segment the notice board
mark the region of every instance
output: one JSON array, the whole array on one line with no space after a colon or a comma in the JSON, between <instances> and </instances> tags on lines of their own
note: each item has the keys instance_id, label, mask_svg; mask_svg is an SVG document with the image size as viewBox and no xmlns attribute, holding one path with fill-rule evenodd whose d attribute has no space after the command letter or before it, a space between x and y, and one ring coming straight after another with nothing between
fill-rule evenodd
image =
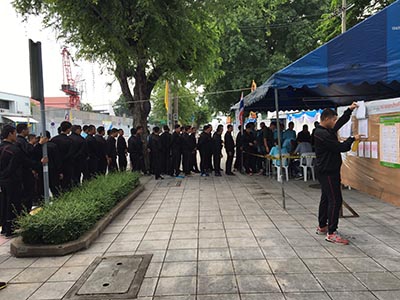
<instances>
[{"instance_id":1,"label":"notice board","mask_svg":"<svg viewBox=\"0 0 400 300\"><path fill-rule=\"evenodd\" d=\"M387 202L400 206L400 190L399 186L400 178L400 134L400 98L369 102L366 103L368 112L368 138L363 140L357 151L342 154L343 163L341 173L343 184L381 199ZM351 125L351 132L353 135L358 133L358 121L353 115ZM343 109L338 111L340 116L340 114Z\"/></svg>"}]
</instances>

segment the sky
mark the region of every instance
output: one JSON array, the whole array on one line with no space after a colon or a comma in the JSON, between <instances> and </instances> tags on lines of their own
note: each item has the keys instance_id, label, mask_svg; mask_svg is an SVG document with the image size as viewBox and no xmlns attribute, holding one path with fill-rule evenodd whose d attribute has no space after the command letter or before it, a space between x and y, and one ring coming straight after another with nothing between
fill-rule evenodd
<instances>
[{"instance_id":1,"label":"sky","mask_svg":"<svg viewBox=\"0 0 400 300\"><path fill-rule=\"evenodd\" d=\"M28 22L24 22L21 16L17 14L11 4L11 0L0 0L0 91L10 93L26 96L30 96L29 52L28 45L28 40L31 39L35 42L40 41L42 45L43 75L44 79L44 91L45 97L51 97L64 96L64 94L60 89L63 82L63 75L61 51L64 44L56 41L56 34L50 29L43 29L40 17L29 17ZM118 82L114 82L111 88L106 84L114 81L114 77L109 74L101 74L101 66L97 63L92 63L85 61L76 61L79 67L73 67L72 72L73 77L81 74L82 85L85 87L81 98L81 102L86 103L90 103L94 109L106 109L110 107L111 102L116 101L121 93Z\"/></svg>"}]
</instances>

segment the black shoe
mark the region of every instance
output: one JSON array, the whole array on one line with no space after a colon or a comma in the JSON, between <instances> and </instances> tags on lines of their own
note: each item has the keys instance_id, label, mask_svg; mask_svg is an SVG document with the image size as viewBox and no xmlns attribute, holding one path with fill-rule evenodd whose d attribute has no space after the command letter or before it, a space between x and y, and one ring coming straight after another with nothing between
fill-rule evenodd
<instances>
[{"instance_id":1,"label":"black shoe","mask_svg":"<svg viewBox=\"0 0 400 300\"><path fill-rule=\"evenodd\" d=\"M215 176L219 177L223 176L219 173L216 173Z\"/></svg>"},{"instance_id":2,"label":"black shoe","mask_svg":"<svg viewBox=\"0 0 400 300\"><path fill-rule=\"evenodd\" d=\"M7 283L6 282L0 282L0 290L4 289L5 287L6 289Z\"/></svg>"}]
</instances>

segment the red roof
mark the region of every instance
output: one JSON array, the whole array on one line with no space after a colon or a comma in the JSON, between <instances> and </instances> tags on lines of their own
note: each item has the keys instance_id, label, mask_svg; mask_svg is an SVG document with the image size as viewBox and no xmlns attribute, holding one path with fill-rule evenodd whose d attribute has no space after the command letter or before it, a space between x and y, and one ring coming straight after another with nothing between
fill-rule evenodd
<instances>
[{"instance_id":1,"label":"red roof","mask_svg":"<svg viewBox=\"0 0 400 300\"><path fill-rule=\"evenodd\" d=\"M68 96L65 96L61 97L45 97L45 106L48 107L61 108L70 109L69 98ZM38 101L31 99L31 101L33 101L37 103L37 105L39 105Z\"/></svg>"}]
</instances>

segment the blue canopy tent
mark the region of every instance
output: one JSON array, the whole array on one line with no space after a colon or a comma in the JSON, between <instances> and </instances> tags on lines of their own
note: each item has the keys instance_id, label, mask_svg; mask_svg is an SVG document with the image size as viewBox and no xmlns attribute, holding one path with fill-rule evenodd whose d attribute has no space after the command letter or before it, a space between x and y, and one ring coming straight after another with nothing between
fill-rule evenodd
<instances>
[{"instance_id":1,"label":"blue canopy tent","mask_svg":"<svg viewBox=\"0 0 400 300\"><path fill-rule=\"evenodd\" d=\"M345 105L357 100L376 100L400 96L400 0L398 0L381 11L360 23L344 33L272 75L266 82L244 98L245 109L256 111L265 110L276 111L278 120L279 109L286 110L312 109ZM285 209L285 199L284 190L282 185L283 206ZM281 147L279 129L278 125L278 142Z\"/></svg>"},{"instance_id":2,"label":"blue canopy tent","mask_svg":"<svg viewBox=\"0 0 400 300\"><path fill-rule=\"evenodd\" d=\"M246 110L275 110L275 89L279 100L279 107L284 110L310 109L339 106L348 104L355 100L376 100L400 96L400 0L355 26L348 31L306 55L273 75L262 85L244 99Z\"/></svg>"}]
</instances>

